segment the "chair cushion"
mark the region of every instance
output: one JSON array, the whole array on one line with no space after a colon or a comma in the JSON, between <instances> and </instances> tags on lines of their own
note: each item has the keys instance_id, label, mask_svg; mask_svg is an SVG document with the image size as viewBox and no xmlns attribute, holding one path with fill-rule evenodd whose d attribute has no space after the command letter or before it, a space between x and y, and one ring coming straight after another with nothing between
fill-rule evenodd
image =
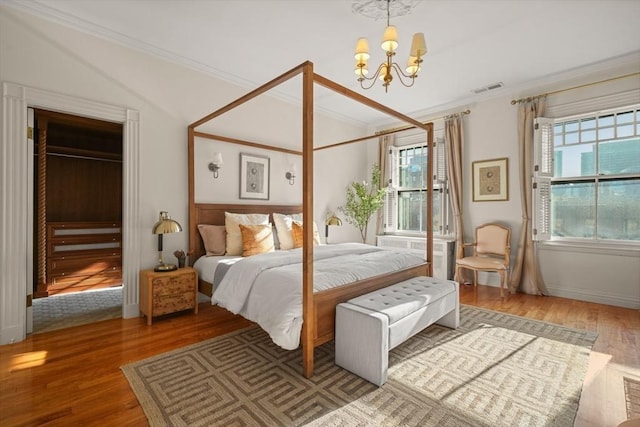
<instances>
[{"instance_id":1,"label":"chair cushion","mask_svg":"<svg viewBox=\"0 0 640 427\"><path fill-rule=\"evenodd\" d=\"M352 304L369 310L378 312L387 316L389 325L390 325L402 319L423 307L451 293L455 292L456 288L455 282L429 277L420 276L396 284L349 300L348 302Z\"/></svg>"},{"instance_id":2,"label":"chair cushion","mask_svg":"<svg viewBox=\"0 0 640 427\"><path fill-rule=\"evenodd\" d=\"M470 256L472 257L467 257L457 260L456 264L463 267L467 267L476 269L497 270L507 270L502 260L490 257L474 256Z\"/></svg>"}]
</instances>

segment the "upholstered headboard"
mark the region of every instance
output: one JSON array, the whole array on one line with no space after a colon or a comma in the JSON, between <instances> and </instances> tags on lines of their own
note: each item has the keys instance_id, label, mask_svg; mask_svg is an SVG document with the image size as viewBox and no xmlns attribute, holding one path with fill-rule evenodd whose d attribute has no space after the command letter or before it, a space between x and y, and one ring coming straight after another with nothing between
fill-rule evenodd
<instances>
[{"instance_id":1,"label":"upholstered headboard","mask_svg":"<svg viewBox=\"0 0 640 427\"><path fill-rule=\"evenodd\" d=\"M204 244L198 230L198 224L225 225L225 212L246 214L253 213L258 213L269 214L271 223L273 223L272 213L293 214L302 213L302 205L276 205L254 204L200 204L196 203L193 210L190 214L189 235L189 262L191 265L201 256L205 254Z\"/></svg>"}]
</instances>

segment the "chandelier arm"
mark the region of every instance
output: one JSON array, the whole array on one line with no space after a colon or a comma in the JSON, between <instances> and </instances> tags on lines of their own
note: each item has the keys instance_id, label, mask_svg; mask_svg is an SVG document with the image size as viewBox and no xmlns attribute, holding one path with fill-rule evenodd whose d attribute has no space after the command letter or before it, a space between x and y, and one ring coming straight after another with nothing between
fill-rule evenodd
<instances>
[{"instance_id":1,"label":"chandelier arm","mask_svg":"<svg viewBox=\"0 0 640 427\"><path fill-rule=\"evenodd\" d=\"M367 90L374 86L376 82L376 81L379 77L384 64L381 64L377 69L373 76L371 77L366 77L362 75L357 79L360 83L362 88L366 90ZM371 84L367 86L364 85L364 81L371 81Z\"/></svg>"},{"instance_id":2,"label":"chandelier arm","mask_svg":"<svg viewBox=\"0 0 640 427\"><path fill-rule=\"evenodd\" d=\"M395 62L391 64L391 68L395 71L401 84L406 87L410 87L414 85L415 81L416 76L417 78L417 73L412 75L408 75L403 72L397 63L395 63ZM402 78L406 78L410 79L410 83L405 83L404 79Z\"/></svg>"},{"instance_id":3,"label":"chandelier arm","mask_svg":"<svg viewBox=\"0 0 640 427\"><path fill-rule=\"evenodd\" d=\"M407 78L413 78L418 76L417 72L413 74L406 74L398 64L394 62L393 64L392 62L392 67L396 70L397 74Z\"/></svg>"}]
</instances>

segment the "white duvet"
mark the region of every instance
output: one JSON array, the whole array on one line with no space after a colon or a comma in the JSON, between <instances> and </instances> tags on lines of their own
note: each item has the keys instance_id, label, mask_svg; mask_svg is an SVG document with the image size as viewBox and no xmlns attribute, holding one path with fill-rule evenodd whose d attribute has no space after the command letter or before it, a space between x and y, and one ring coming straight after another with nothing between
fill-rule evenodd
<instances>
[{"instance_id":1,"label":"white duvet","mask_svg":"<svg viewBox=\"0 0 640 427\"><path fill-rule=\"evenodd\" d=\"M287 251L278 251L244 258L231 266L217 288L212 297L212 304L216 304L259 324L270 336L275 343L285 349L291 350L299 346L302 323L302 277L301 248ZM324 290L392 271L424 263L424 258L405 252L393 251L359 243L345 243L333 245L314 246L314 292Z\"/></svg>"}]
</instances>

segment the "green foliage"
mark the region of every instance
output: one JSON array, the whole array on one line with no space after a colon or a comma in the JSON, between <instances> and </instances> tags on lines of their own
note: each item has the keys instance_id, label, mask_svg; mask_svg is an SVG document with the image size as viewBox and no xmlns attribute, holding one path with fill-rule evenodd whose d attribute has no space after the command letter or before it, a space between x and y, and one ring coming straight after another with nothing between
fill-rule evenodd
<instances>
[{"instance_id":1,"label":"green foliage","mask_svg":"<svg viewBox=\"0 0 640 427\"><path fill-rule=\"evenodd\" d=\"M381 173L377 164L372 166L371 180L368 184L366 181L360 182L353 182L346 190L346 204L338 208L346 217L347 222L355 226L360 232L363 244L366 240L367 230L371 216L381 207L383 207L386 190L379 188Z\"/></svg>"}]
</instances>

